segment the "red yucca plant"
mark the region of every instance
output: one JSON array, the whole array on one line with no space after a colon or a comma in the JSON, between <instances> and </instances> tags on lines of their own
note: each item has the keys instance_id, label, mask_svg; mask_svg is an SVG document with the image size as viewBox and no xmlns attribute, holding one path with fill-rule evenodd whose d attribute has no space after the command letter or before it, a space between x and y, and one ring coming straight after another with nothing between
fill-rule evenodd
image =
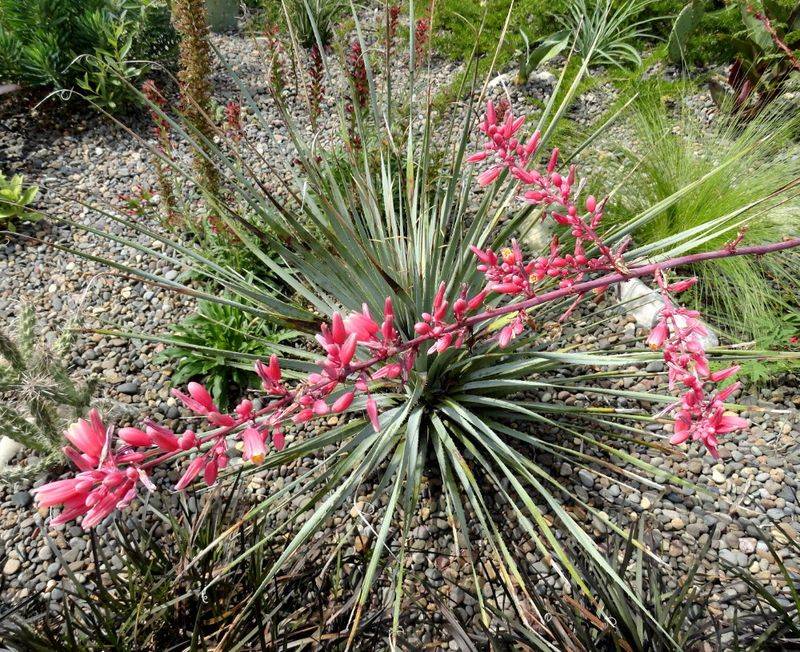
<instances>
[{"instance_id":1,"label":"red yucca plant","mask_svg":"<svg viewBox=\"0 0 800 652\"><path fill-rule=\"evenodd\" d=\"M699 316L678 306L674 296L694 282L669 276L685 265L800 246L800 238L752 247L737 235L750 206L738 208L732 216L662 240L640 245L629 236L635 227L652 220L703 181L699 179L608 230L603 223L608 201L587 196L576 165L549 143L557 123L576 94L592 56L585 56L568 88L563 74L527 138L509 106L501 120L491 102L480 121L471 100L437 120L414 75L393 95L369 67L364 41L358 40L368 99L354 125L345 107L356 98L339 98L340 134L354 128L363 148L333 155L315 150L279 100L303 175L280 196L263 187L257 172L242 163L258 152L244 132L238 142L202 144L222 177L230 179L227 202L216 209L238 241L280 281L281 287L211 261L200 250L113 216L161 245L147 248L139 240L114 237L139 251L165 256L226 290L225 297L108 260L117 269L291 327L320 346L317 351L280 344L269 362L225 351L232 364L254 366L264 389L260 408L246 398L230 413L221 411L201 383L174 394L201 419L202 427L176 432L150 420L116 431L95 414L71 427L69 453L79 472L36 490L39 506L64 506L56 522L79 518L89 528L131 502L140 491L154 491L151 469L177 460L181 465L180 490L202 477L207 484L226 482L228 461L240 445L247 475L302 460L304 471L265 498L200 555L248 527L255 515L285 516L241 557L255 554L261 545L281 543L283 551L242 609L244 614L287 564L298 562L307 543L319 536L339 509L360 501L374 506L341 523L340 542L367 518L371 553L356 602L353 632L379 578L394 587L394 635L404 602L413 517L420 513L425 491L437 491L453 530L453 554L464 561L475 588L478 615L488 628L493 613L482 592L481 563L489 556L517 609L539 642L547 645L546 627L519 569L527 560L506 527L520 528L538 556L554 566L575 591L593 594L563 540L568 537L638 608L644 608L566 505L574 505L603 522L610 532L626 533L609 515L570 492L551 463L614 475L626 462L625 479L658 486L653 477L664 474L631 451L631 440L663 451L667 442L699 441L714 455L727 433L746 424L730 409L736 386L716 387L736 371L735 359L764 353L703 349ZM579 310L587 329L604 322L616 308L611 301L585 301L630 278L652 278L664 296L664 308L648 340L617 351L579 350L559 326ZM668 369L663 392L641 393L604 385L610 367L637 367L665 359ZM543 220L554 222L560 232L545 251L525 255L517 238ZM197 146L193 133L151 104L176 135ZM256 129L270 129L258 106L244 93ZM694 253L710 237L727 236L728 244L713 251ZM554 389L584 398L567 403L543 396ZM307 423L339 415L338 423L309 432ZM772 192L754 204L764 211L780 199ZM165 161L177 174L192 175L179 161ZM654 433L654 423L671 424L671 432Z\"/></svg>"}]
</instances>

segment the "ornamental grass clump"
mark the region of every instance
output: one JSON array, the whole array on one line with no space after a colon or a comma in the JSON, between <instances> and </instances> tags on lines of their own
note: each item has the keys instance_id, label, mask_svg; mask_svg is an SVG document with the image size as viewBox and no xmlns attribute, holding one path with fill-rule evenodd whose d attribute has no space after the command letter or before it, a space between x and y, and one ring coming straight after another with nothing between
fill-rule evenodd
<instances>
[{"instance_id":1,"label":"ornamental grass clump","mask_svg":"<svg viewBox=\"0 0 800 652\"><path fill-rule=\"evenodd\" d=\"M738 387L721 384L737 372L735 360L765 353L704 349L700 316L679 306L678 296L695 282L675 275L687 265L747 255L760 255L800 246L800 238L751 246L733 228L708 225L640 247L628 234L636 221L665 210L698 183L697 179L613 229L604 228L609 201L589 195L574 161L550 143L558 121L574 99L592 56L589 50L568 85L563 74L534 125L508 107L502 115L473 88L465 101L437 119L431 106L431 80L411 73L392 93L364 57L369 99L355 124L361 149L342 147L345 164L305 140L306 121L276 99L296 151L296 180L277 175L282 193L273 192L254 167L258 152L245 132L237 142L204 143L232 198L220 208L220 220L279 281L275 284L210 261L196 248L112 215L160 246L147 247L136 238L113 237L138 252L167 259L226 289L224 296L110 260L104 261L122 272L289 327L307 338L308 347L275 344L275 354L254 364L262 392L240 401L232 411L222 410L203 384L194 382L172 392L194 416L188 429L173 430L149 418L119 430L96 413L73 428L72 454L79 472L36 489L40 507L61 507L55 523L79 519L84 528L96 525L144 493L228 482L231 457L245 458L244 476L296 463L302 467L200 553L205 557L224 541L250 529L257 514L275 517L275 528L217 572L211 586L264 545L280 542L282 552L241 607L242 619L285 568L341 514L336 536L343 541L359 527L369 560L352 607L355 633L377 585L390 590L395 641L405 601L413 529L426 493L435 491L453 531L450 553L460 559L477 598L476 615L488 628L493 613L482 592L484 560L490 559L515 608L540 643L549 643L535 623L543 620L522 576L526 559L519 533L575 592L593 595L570 550L574 544L640 610L645 607L603 555L578 514L591 515L613 533L626 534L624 526L573 492L554 469L554 463L662 489L657 476L688 484L645 461L633 446L677 452L696 442L715 456L726 435L747 425L729 402ZM587 331L609 320L619 308L606 295L609 288L632 278L650 279L664 295L664 308L648 339L614 351L578 348L567 325L579 313ZM635 369L658 359L668 363L663 389L646 393L608 385L609 368ZM555 224L558 234L544 251L524 252L517 238L541 221ZM271 122L239 81L252 129L271 130ZM176 484L157 488L153 470L168 463L180 467ZM345 141L351 124L347 94L337 99L338 132ZM725 241L711 252L684 253L712 232ZM197 145L193 132L170 117L173 133ZM191 176L191 169L173 161L175 172ZM553 397L554 391L578 398L569 402Z\"/></svg>"}]
</instances>

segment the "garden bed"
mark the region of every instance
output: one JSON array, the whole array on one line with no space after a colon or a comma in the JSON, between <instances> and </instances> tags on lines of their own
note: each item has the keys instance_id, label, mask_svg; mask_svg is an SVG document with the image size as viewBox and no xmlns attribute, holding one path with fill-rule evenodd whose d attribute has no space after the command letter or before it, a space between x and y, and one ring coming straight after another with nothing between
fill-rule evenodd
<instances>
[{"instance_id":1,"label":"garden bed","mask_svg":"<svg viewBox=\"0 0 800 652\"><path fill-rule=\"evenodd\" d=\"M721 562L749 572L777 592L783 589L779 569L762 538L776 521L800 531L795 459L800 435L800 379L789 373L762 387L741 390L734 400L749 407L750 427L728 436L720 445L720 461L714 461L702 450L665 447L662 455L641 447L631 451L663 472L649 488L547 459L536 460L555 467L567 493L602 511L622 528L643 519L672 589L683 581L709 537L712 543L693 582L710 594L710 612L726 624L755 605L743 582ZM17 316L21 302L32 303L45 337L55 339L68 325L81 328L70 365L76 376L91 374L99 379L97 395L171 426L185 422L190 415L171 394L170 370L153 358L165 347L159 343L92 333L92 329L116 326L157 335L195 310L194 300L111 273L106 267L51 248L42 241L53 242L128 264L133 256L147 270L172 281L183 272L75 228L48 220L19 228L21 234L0 249L0 315ZM43 188L42 212L83 222L89 213L77 202L118 205L135 188L157 185L146 153L129 133L94 113L79 113L58 124L21 106L4 114L0 150L6 152L8 172L21 172ZM0 600L12 604L38 595L56 602L63 595L64 567L55 557L49 537L78 581L91 584L96 569L89 534L76 524L50 529L44 520L48 510L35 511L30 490L46 479L0 487ZM442 505L441 490L433 480L424 485L423 509L414 517L411 572L418 582L440 590L459 617L479 628L475 598L462 588L470 583L469 568L453 554L453 528ZM267 94L258 51L244 35L215 36L214 43L254 93L255 100L276 127L272 134L250 130L269 171L291 169L294 153L275 106ZM644 349L648 332L606 298L609 318L600 328L585 333L580 310L564 334L581 351ZM374 488L362 487L356 500L338 510L333 522L352 521L354 528L344 545L345 555L361 553L380 525L381 508L364 510ZM292 480L313 458L251 477L245 486L243 503L254 504ZM509 512L509 536L528 563L527 572L561 588L560 571L526 539ZM628 402L553 389L523 396L519 400L589 404L623 410L632 407ZM174 509L179 499L167 494L135 502L124 518L154 526L157 537L167 534L149 509ZM512 105L546 101L555 77L541 73L523 87L510 87ZM663 363L648 363L643 378L609 378L606 386L647 393L653 391ZM608 528L602 520L573 503L568 509L604 545ZM593 89L576 110L595 118L612 100L603 89ZM319 435L340 419L334 416L324 422L287 431L288 445ZM111 567L123 567L110 527L102 524L95 529L99 546L106 546ZM512 609L491 577L484 581L482 593L502 610ZM458 66L437 59L430 73L442 86ZM216 70L220 106L235 93L221 67ZM91 225L127 237L145 239L117 223L100 219ZM442 632L429 625L411 634L420 644L440 639ZM154 474L155 483L171 487L181 474L173 467ZM666 481L673 474L707 491L701 492ZM148 122L135 119L134 131L147 137ZM337 544L338 529L328 528L321 537ZM332 128L321 130L320 148L330 142ZM287 93L298 113L304 111L290 89ZM491 90L497 99L504 94L500 83ZM438 604L431 599L425 609L436 613ZM160 229L154 218L142 225ZM218 500L213 491L202 494L209 500ZM461 649L451 638L450 649ZM16 463L31 463L20 455ZM656 424L654 437L663 432Z\"/></svg>"}]
</instances>

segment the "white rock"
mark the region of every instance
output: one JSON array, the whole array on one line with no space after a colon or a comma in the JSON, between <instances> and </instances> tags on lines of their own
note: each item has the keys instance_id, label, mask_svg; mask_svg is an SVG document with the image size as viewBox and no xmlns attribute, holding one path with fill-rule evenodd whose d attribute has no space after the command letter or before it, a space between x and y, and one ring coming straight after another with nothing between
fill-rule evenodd
<instances>
[{"instance_id":1,"label":"white rock","mask_svg":"<svg viewBox=\"0 0 800 652\"><path fill-rule=\"evenodd\" d=\"M638 278L633 278L618 285L618 296L624 310L635 318L638 325L644 328L650 328L656 323L659 314L664 305L663 299L656 290L648 286ZM709 334L701 339L705 348L717 347L720 341L709 326L705 324ZM680 325L683 320L680 316L675 319Z\"/></svg>"},{"instance_id":2,"label":"white rock","mask_svg":"<svg viewBox=\"0 0 800 652\"><path fill-rule=\"evenodd\" d=\"M22 445L15 441L3 435L0 439L0 469L5 468L10 460L13 458L22 447Z\"/></svg>"}]
</instances>

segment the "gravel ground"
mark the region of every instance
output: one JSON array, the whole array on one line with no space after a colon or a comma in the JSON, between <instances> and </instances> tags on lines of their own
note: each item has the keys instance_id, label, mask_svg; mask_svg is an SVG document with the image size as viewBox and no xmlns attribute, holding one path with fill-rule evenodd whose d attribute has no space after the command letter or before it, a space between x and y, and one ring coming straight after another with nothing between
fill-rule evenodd
<instances>
[{"instance_id":1,"label":"gravel ground","mask_svg":"<svg viewBox=\"0 0 800 652\"><path fill-rule=\"evenodd\" d=\"M789 375L764 388L741 395L740 402L753 406L750 429L725 438L718 463L695 448L688 455L676 448L661 456L642 451L642 456L657 467L711 489L710 496L667 485L658 490L615 483L603 475L561 466L561 479L577 497L604 510L621 525L646 517L672 586L679 582L708 538L715 537L697 580L711 592L712 612L730 622L736 604L748 606L743 585L722 568L719 559L749 570L776 591L784 590L758 527L770 532L769 518L800 530L795 464L800 426L798 377ZM52 339L71 321L89 329L111 323L148 332L161 332L194 309L191 300L119 278L101 266L49 248L37 240L54 241L128 262L131 251L74 228L45 221L19 229L25 235L0 248L0 314L11 320L23 301L33 303L44 334ZM48 189L41 210L78 220L90 214L74 200L112 205L135 186L154 187L145 152L130 135L93 115L69 112L32 118L24 109L4 114L0 142L5 172L22 172ZM81 582L94 570L85 532L74 524L48 531L32 506L29 483L0 488L0 600L11 603L38 593L55 600L61 596L63 570L44 539L46 531ZM97 394L142 410L157 420L176 420L183 415L169 394L170 371L151 361L161 345L88 333L79 337L72 362L75 376L95 375L100 381ZM266 89L258 51L248 39L231 35L215 37L218 46L235 64L274 128L268 135L250 124L249 133L277 170L289 168L293 154ZM442 505L432 496L414 523L415 542L411 565L436 586L457 580L464 587L463 566L451 558L452 534ZM628 340L646 335L622 315L591 336L575 336L581 346L611 350ZM550 73L538 73L523 87L506 86L501 78L491 88L495 98L509 92L513 106L545 99L555 83ZM298 464L253 478L250 487L256 499L297 472ZM584 121L599 115L610 99L598 88L580 101L577 113ZM462 617L475 618L475 599L456 585L448 590ZM560 582L517 532L512 532L534 571L550 574L552 582ZM140 256L132 262L172 279L181 272ZM455 66L441 62L431 74L442 86L453 74ZM122 563L103 525L97 532L109 550L112 566ZM648 392L655 385L652 376L638 382L619 380L626 388ZM124 234L126 229L91 214L94 225ZM606 527L599 521L583 516L601 542ZM541 400L587 400L553 393L537 396ZM135 133L146 134L147 120L139 118L132 123ZM223 94L231 91L221 71L217 83ZM144 506L134 504L129 517L142 516ZM432 632L420 631L420 642L431 641ZM493 582L489 578L483 592L491 596ZM362 526L358 534L368 536L368 527ZM345 509L336 521L349 518ZM324 128L321 144L329 142ZM657 364L646 371L659 372Z\"/></svg>"}]
</instances>

